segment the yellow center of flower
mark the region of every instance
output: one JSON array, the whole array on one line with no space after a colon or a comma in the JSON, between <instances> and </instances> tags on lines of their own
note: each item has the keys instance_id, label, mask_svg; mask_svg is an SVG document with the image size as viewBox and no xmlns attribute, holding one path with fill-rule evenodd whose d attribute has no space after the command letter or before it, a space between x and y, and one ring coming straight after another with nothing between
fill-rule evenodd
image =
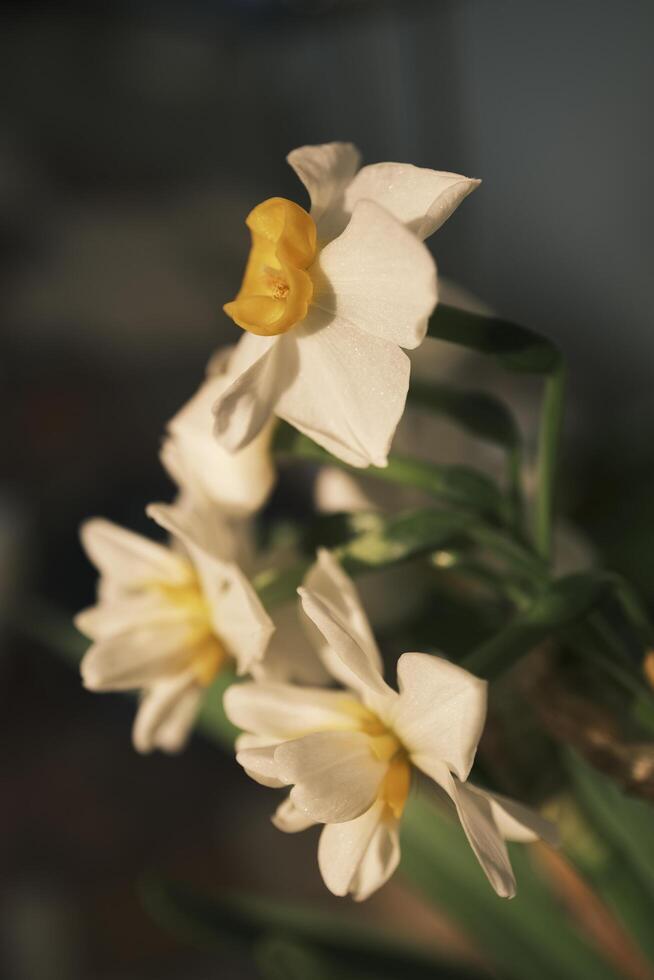
<instances>
[{"instance_id":1,"label":"yellow center of flower","mask_svg":"<svg viewBox=\"0 0 654 980\"><path fill-rule=\"evenodd\" d=\"M395 734L377 715L357 702L352 702L351 712L356 716L359 728L369 736L374 755L381 761L388 763L387 772L381 785L378 798L384 801L396 819L400 819L409 793L411 774L411 767L407 751Z\"/></svg>"},{"instance_id":2,"label":"yellow center of flower","mask_svg":"<svg viewBox=\"0 0 654 980\"><path fill-rule=\"evenodd\" d=\"M401 816L409 793L411 776L411 769L406 752L403 750L390 761L388 770L380 792L380 798L383 799L395 818L399 820Z\"/></svg>"},{"instance_id":3,"label":"yellow center of flower","mask_svg":"<svg viewBox=\"0 0 654 980\"><path fill-rule=\"evenodd\" d=\"M245 221L251 233L251 248L240 290L235 299L224 306L224 310L238 326L254 334L265 336L279 335L289 330L306 316L313 294L313 282L307 270L314 260L316 251L316 225L308 213L297 204L282 198L271 198L261 203L251 211Z\"/></svg>"},{"instance_id":4,"label":"yellow center of flower","mask_svg":"<svg viewBox=\"0 0 654 980\"><path fill-rule=\"evenodd\" d=\"M189 566L188 580L184 584L174 585L159 582L153 587L163 594L167 602L182 608L189 627L188 649L189 655L189 665L200 685L206 687L211 684L229 656L214 630L209 609L198 578L193 569Z\"/></svg>"}]
</instances>

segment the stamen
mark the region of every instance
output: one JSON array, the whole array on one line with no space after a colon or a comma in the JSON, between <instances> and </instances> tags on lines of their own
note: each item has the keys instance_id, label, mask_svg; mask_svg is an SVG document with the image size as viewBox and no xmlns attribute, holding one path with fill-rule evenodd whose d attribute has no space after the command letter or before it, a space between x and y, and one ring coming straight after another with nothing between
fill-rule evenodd
<instances>
[{"instance_id":1,"label":"stamen","mask_svg":"<svg viewBox=\"0 0 654 980\"><path fill-rule=\"evenodd\" d=\"M279 271L268 266L264 270L273 299L282 300L287 297L290 288L288 283L281 275Z\"/></svg>"}]
</instances>

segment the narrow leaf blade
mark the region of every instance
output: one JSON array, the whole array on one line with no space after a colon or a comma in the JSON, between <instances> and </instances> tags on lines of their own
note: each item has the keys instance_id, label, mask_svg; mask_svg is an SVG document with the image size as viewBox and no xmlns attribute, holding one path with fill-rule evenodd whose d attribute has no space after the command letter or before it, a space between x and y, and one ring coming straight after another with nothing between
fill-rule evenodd
<instances>
[{"instance_id":1,"label":"narrow leaf blade","mask_svg":"<svg viewBox=\"0 0 654 980\"><path fill-rule=\"evenodd\" d=\"M560 354L552 342L533 331L496 317L489 317L440 304L430 320L428 335L433 338L453 343L483 354L494 356L506 369L518 372L546 375L555 370L560 361Z\"/></svg>"}]
</instances>

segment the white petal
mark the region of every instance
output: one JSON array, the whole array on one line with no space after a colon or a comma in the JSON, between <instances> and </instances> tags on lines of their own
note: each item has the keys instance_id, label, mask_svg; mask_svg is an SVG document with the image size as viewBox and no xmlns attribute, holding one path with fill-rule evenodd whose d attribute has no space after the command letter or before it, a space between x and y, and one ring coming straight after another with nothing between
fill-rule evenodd
<instances>
[{"instance_id":1,"label":"white petal","mask_svg":"<svg viewBox=\"0 0 654 980\"><path fill-rule=\"evenodd\" d=\"M404 410L409 383L410 361L397 345L375 337L313 306L306 319L283 339L295 344L296 367L292 379L279 398L277 414L345 462L358 467L372 465L385 466L395 430Z\"/></svg>"},{"instance_id":2,"label":"white petal","mask_svg":"<svg viewBox=\"0 0 654 980\"><path fill-rule=\"evenodd\" d=\"M227 563L238 562L240 558L251 561L252 543L251 523L249 519L228 515L200 492L184 490L172 505L153 503L146 507L147 515L170 533L173 539L172 545L178 553L187 556L192 568L192 558L188 545L188 539L201 544L202 548Z\"/></svg>"},{"instance_id":3,"label":"white petal","mask_svg":"<svg viewBox=\"0 0 654 980\"><path fill-rule=\"evenodd\" d=\"M501 897L511 898L515 895L516 885L505 843L496 825L489 800L482 794L473 792L465 783L453 778L449 790L468 840L477 858L496 893Z\"/></svg>"},{"instance_id":4,"label":"white petal","mask_svg":"<svg viewBox=\"0 0 654 980\"><path fill-rule=\"evenodd\" d=\"M173 754L181 751L185 746L193 729L205 691L202 687L196 684L185 692L184 696L179 699L167 718L163 722L156 733L155 747L165 752Z\"/></svg>"},{"instance_id":5,"label":"white petal","mask_svg":"<svg viewBox=\"0 0 654 980\"><path fill-rule=\"evenodd\" d=\"M167 623L179 623L188 621L188 615L183 606L167 602L163 594L153 590L133 593L113 600L103 600L94 606L83 610L75 616L74 622L77 629L90 639L97 640L110 637L136 629L159 625L164 628Z\"/></svg>"},{"instance_id":6,"label":"white petal","mask_svg":"<svg viewBox=\"0 0 654 980\"><path fill-rule=\"evenodd\" d=\"M485 721L487 701L487 683L464 669L442 658L421 653L406 653L399 657L397 671L400 694L393 708L392 725L410 754L419 754L443 762L462 779L466 778L471 768Z\"/></svg>"},{"instance_id":7,"label":"white petal","mask_svg":"<svg viewBox=\"0 0 654 980\"><path fill-rule=\"evenodd\" d=\"M275 751L275 760L278 777L288 784L295 784L291 792L291 798L295 806L316 822L334 823L354 819L370 807L377 797L381 783L387 771L387 764L375 757L369 737L360 732L319 732L279 745Z\"/></svg>"},{"instance_id":8,"label":"white petal","mask_svg":"<svg viewBox=\"0 0 654 980\"><path fill-rule=\"evenodd\" d=\"M322 831L319 843L318 856L319 867L325 884L334 895L344 896L351 892L357 901L364 900L387 881L397 866L400 855L396 821L389 823L384 820L386 808L382 801L378 801L356 819L336 824L328 824Z\"/></svg>"},{"instance_id":9,"label":"white petal","mask_svg":"<svg viewBox=\"0 0 654 980\"><path fill-rule=\"evenodd\" d=\"M327 660L326 666L333 669L343 683L360 693L368 704L368 695L372 695L383 701L396 699L397 695L383 680L380 661L372 659L369 650L362 648L350 625L333 605L317 595L302 588L297 590L301 598L304 611L321 633L337 661Z\"/></svg>"},{"instance_id":10,"label":"white petal","mask_svg":"<svg viewBox=\"0 0 654 980\"><path fill-rule=\"evenodd\" d=\"M87 554L103 576L126 589L133 589L149 585L156 581L182 585L189 581L189 569L187 563L168 548L106 520L97 518L85 521L80 530L81 540Z\"/></svg>"},{"instance_id":11,"label":"white petal","mask_svg":"<svg viewBox=\"0 0 654 980\"><path fill-rule=\"evenodd\" d=\"M212 622L217 635L235 661L238 675L246 673L264 658L274 626L264 609L250 582L236 565L224 563L197 548L194 552L194 561L199 570L205 596L210 606Z\"/></svg>"},{"instance_id":12,"label":"white petal","mask_svg":"<svg viewBox=\"0 0 654 980\"><path fill-rule=\"evenodd\" d=\"M202 691L196 683L192 673L189 672L159 681L147 690L138 708L132 734L134 747L141 753L147 753L158 747L170 752L178 751L184 746L192 729L202 695Z\"/></svg>"},{"instance_id":13,"label":"white petal","mask_svg":"<svg viewBox=\"0 0 654 980\"><path fill-rule=\"evenodd\" d=\"M305 593L313 595L329 608L346 627L350 634L367 657L376 673L382 676L383 668L382 660L365 612L354 584L333 555L325 549L319 549L317 559L305 576L302 587ZM318 649L332 676L347 686L351 686L352 678L350 668L344 664L338 655L334 655L324 636L311 620L305 617L305 621L313 644Z\"/></svg>"},{"instance_id":14,"label":"white petal","mask_svg":"<svg viewBox=\"0 0 654 980\"><path fill-rule=\"evenodd\" d=\"M356 901L363 901L387 882L398 866L400 859L400 846L398 821L386 809L384 819L379 823L364 855L357 873L352 881L351 891Z\"/></svg>"},{"instance_id":15,"label":"white petal","mask_svg":"<svg viewBox=\"0 0 654 980\"><path fill-rule=\"evenodd\" d=\"M255 683L248 682L231 685L224 694L223 702L225 711L231 723L247 732L272 740L296 739L308 733L324 730L353 730L358 726L357 706L352 697L343 692L263 681Z\"/></svg>"},{"instance_id":16,"label":"white petal","mask_svg":"<svg viewBox=\"0 0 654 980\"><path fill-rule=\"evenodd\" d=\"M187 667L192 655L193 631L187 624L180 625L170 624L162 628L146 627L103 639L93 644L82 660L80 668L84 684L88 689L97 691L128 690L150 685L155 680L179 672Z\"/></svg>"},{"instance_id":17,"label":"white petal","mask_svg":"<svg viewBox=\"0 0 654 980\"><path fill-rule=\"evenodd\" d=\"M317 285L313 300L314 305L368 333L406 348L415 348L424 340L429 320L437 301L436 270L434 261L425 245L386 210L373 202L363 200L357 204L347 227L341 235L324 248L311 272Z\"/></svg>"},{"instance_id":18,"label":"white petal","mask_svg":"<svg viewBox=\"0 0 654 980\"><path fill-rule=\"evenodd\" d=\"M380 163L363 167L345 189L342 214L346 216L352 213L358 202L362 200L372 200L383 206L420 238L425 239L437 230L450 216L463 200L469 194L479 185L480 181L457 174L431 170L407 164L389 163Z\"/></svg>"},{"instance_id":19,"label":"white petal","mask_svg":"<svg viewBox=\"0 0 654 980\"><path fill-rule=\"evenodd\" d=\"M216 399L213 406L214 418L213 433L220 445L229 452L241 450L255 439L262 431L271 418L281 390L287 380L280 348L280 337L262 337L247 333L239 343L232 361L238 368L237 376Z\"/></svg>"},{"instance_id":20,"label":"white petal","mask_svg":"<svg viewBox=\"0 0 654 980\"><path fill-rule=\"evenodd\" d=\"M274 755L277 745L272 745L248 748L239 748L236 754L236 760L253 780L269 788L280 788L287 784L277 777L277 767Z\"/></svg>"},{"instance_id":21,"label":"white petal","mask_svg":"<svg viewBox=\"0 0 654 980\"><path fill-rule=\"evenodd\" d=\"M358 168L360 161L360 154L352 143L334 143L301 147L290 152L287 157L288 162L308 191L311 202L311 215L318 225L319 239L324 237L320 223L325 212L332 206L338 207L346 187L350 183Z\"/></svg>"},{"instance_id":22,"label":"white petal","mask_svg":"<svg viewBox=\"0 0 654 980\"><path fill-rule=\"evenodd\" d=\"M355 585L332 553L326 549L318 549L316 562L311 566L303 581L303 589L329 605L347 627L378 673L382 673L382 659Z\"/></svg>"},{"instance_id":23,"label":"white petal","mask_svg":"<svg viewBox=\"0 0 654 980\"><path fill-rule=\"evenodd\" d=\"M271 818L273 825L278 829L286 833L295 833L300 832L314 825L314 821L297 809L289 796L281 803Z\"/></svg>"},{"instance_id":24,"label":"white petal","mask_svg":"<svg viewBox=\"0 0 654 980\"><path fill-rule=\"evenodd\" d=\"M531 842L541 839L555 847L560 845L560 837L557 827L534 810L516 801L498 794L487 792L467 782L467 788L469 792L480 796L489 801L493 818L498 829L504 840L525 843Z\"/></svg>"},{"instance_id":25,"label":"white petal","mask_svg":"<svg viewBox=\"0 0 654 980\"><path fill-rule=\"evenodd\" d=\"M212 543L206 539L205 527L200 515L185 512L173 506L151 505L147 513L183 541L200 578L204 596L209 606L213 629L229 653L235 660L238 673L244 673L263 658L274 627L249 581L235 563L222 560L221 556L206 549Z\"/></svg>"},{"instance_id":26,"label":"white petal","mask_svg":"<svg viewBox=\"0 0 654 980\"><path fill-rule=\"evenodd\" d=\"M197 478L189 466L187 460L183 455L180 443L171 437L164 437L159 455L160 461L169 476L182 492L190 490L194 493L201 491L197 482Z\"/></svg>"},{"instance_id":27,"label":"white petal","mask_svg":"<svg viewBox=\"0 0 654 980\"><path fill-rule=\"evenodd\" d=\"M214 423L213 406L230 384L230 376L223 373L209 377L190 400L169 423L168 428L171 434L164 444L161 455L162 461L180 487L197 488L226 512L232 514L248 514L260 508L271 491L275 477L270 448L274 421L270 418L260 432L243 450L231 453L220 446L213 434Z\"/></svg>"},{"instance_id":28,"label":"white petal","mask_svg":"<svg viewBox=\"0 0 654 980\"><path fill-rule=\"evenodd\" d=\"M473 851L492 886L499 896L510 898L515 895L516 885L507 850L502 836L496 824L492 810L490 801L485 794L452 776L444 764L435 762L432 758L416 756L411 761L433 778L450 799L456 809L459 819Z\"/></svg>"},{"instance_id":29,"label":"white petal","mask_svg":"<svg viewBox=\"0 0 654 980\"><path fill-rule=\"evenodd\" d=\"M322 662L316 648L310 643L305 627L306 619L298 602L291 602L273 610L272 618L275 628L264 658L261 662L252 666L251 673L256 680L292 683L311 686L328 685L332 679Z\"/></svg>"},{"instance_id":30,"label":"white petal","mask_svg":"<svg viewBox=\"0 0 654 980\"><path fill-rule=\"evenodd\" d=\"M276 746L282 739L275 739L268 735L263 736L254 734L247 732L241 732L236 736L235 743L235 748L237 752L252 749L266 748L272 745Z\"/></svg>"}]
</instances>

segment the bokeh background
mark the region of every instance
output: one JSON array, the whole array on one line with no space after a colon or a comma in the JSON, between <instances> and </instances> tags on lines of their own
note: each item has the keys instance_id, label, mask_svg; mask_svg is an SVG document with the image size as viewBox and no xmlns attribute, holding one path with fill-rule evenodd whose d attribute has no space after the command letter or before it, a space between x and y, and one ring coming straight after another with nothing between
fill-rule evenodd
<instances>
[{"instance_id":1,"label":"bokeh background","mask_svg":"<svg viewBox=\"0 0 654 980\"><path fill-rule=\"evenodd\" d=\"M196 388L211 350L236 336L220 307L237 289L248 244L243 218L260 199L279 194L304 202L304 192L283 160L293 146L336 139L354 140L368 161L399 160L483 178L483 184L431 242L442 274L501 314L554 337L569 358L574 395L567 423L562 502L605 558L654 594L654 550L641 532L654 492L654 292L652 288L654 9L648 0L527 3L522 0L294 0L191 0L155 3L135 0L108 5L32 3L2 4L0 38L0 631L0 755L0 975L16 980L254 977L251 964L234 953L216 959L164 934L142 913L133 883L153 867L201 881L327 902L315 865L314 838L286 838L267 825L272 798L198 737L181 759L137 758L128 740L133 706L119 697L84 694L75 673L49 649L59 620L92 600L94 576L78 545L77 524L96 513L145 531L144 504L174 492L156 460L163 425ZM432 917L395 884L356 915L384 921L411 920L411 928L468 958L471 950L444 918Z\"/></svg>"}]
</instances>

